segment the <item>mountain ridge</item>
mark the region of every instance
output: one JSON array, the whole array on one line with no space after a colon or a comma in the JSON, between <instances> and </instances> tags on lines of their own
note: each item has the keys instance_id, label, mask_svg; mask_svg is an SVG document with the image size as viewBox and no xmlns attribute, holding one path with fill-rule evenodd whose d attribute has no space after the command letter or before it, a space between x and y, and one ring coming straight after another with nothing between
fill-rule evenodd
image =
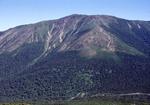
<instances>
[{"instance_id":1,"label":"mountain ridge","mask_svg":"<svg viewBox=\"0 0 150 105\"><path fill-rule=\"evenodd\" d=\"M136 92L145 93L149 93L149 88L150 84L149 79L150 69L149 71L150 63L150 22L146 21L132 21L114 17L115 16L97 15L71 15L66 17L54 20L40 22L33 24L19 26L0 33L0 101L13 100L36 100L41 99L45 100L66 99L60 97L66 97L70 98L75 96L79 93L84 93L88 92L91 95L99 93L132 93Z\"/></svg>"},{"instance_id":2,"label":"mountain ridge","mask_svg":"<svg viewBox=\"0 0 150 105\"><path fill-rule=\"evenodd\" d=\"M107 17L112 17L125 20L132 21L137 21L141 22L139 21L144 22L150 22L149 20L135 19L137 20L131 19L127 19L115 16L102 14L103 15L92 15L78 14L72 14L72 15L61 17L56 19L52 19L48 20L50 19L46 20L39 21L32 23L26 23L23 25L17 25L13 27L3 30L0 31L0 32L4 32L10 29L19 27L20 26L31 25L36 24L42 22L54 21L57 20L65 18L71 16L107 16L105 17L109 16Z\"/></svg>"},{"instance_id":3,"label":"mountain ridge","mask_svg":"<svg viewBox=\"0 0 150 105\"><path fill-rule=\"evenodd\" d=\"M89 18L98 18L98 17L101 18L102 17L103 18L103 16L105 17L108 17L108 16L105 16L105 15L101 15L99 16L99 15L92 15L92 16L88 16L88 15L71 15L72 16L64 17L64 18L61 18L56 20L52 20L52 21L44 21L44 23L43 22L39 22L35 24L35 25L39 25L43 23L44 24L44 23L49 23L50 22L51 23L52 22L53 23L54 22L55 23L55 21L57 21L57 20L59 21L60 20L61 21L62 20L63 21L63 19L66 19L70 17L71 18L71 17L87 17L88 16ZM26 26L30 27L31 26L31 27L34 27L34 24L29 24L29 25L23 25L25 28ZM21 28L22 26L19 26L14 28ZM111 17L109 16L109 18L113 18L114 19L115 17ZM31 30L32 31L32 29ZM30 35L30 36L32 36ZM119 18L118 18L119 19ZM47 30L48 31L48 30ZM48 32L47 32L48 33ZM32 34L32 33L31 33ZM34 33L33 33L34 34ZM60 37L61 38L61 37ZM60 40L61 40L61 39Z\"/></svg>"}]
</instances>

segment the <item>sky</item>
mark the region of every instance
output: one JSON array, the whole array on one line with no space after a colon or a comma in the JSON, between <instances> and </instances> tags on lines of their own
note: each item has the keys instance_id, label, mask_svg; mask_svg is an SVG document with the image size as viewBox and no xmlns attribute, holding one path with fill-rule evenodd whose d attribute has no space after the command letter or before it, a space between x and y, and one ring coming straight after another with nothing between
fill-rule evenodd
<instances>
[{"instance_id":1,"label":"sky","mask_svg":"<svg viewBox=\"0 0 150 105\"><path fill-rule=\"evenodd\" d=\"M4 31L5 30L19 25L33 23L45 20L57 19L66 16L73 14L78 14L97 15L111 15L122 18L132 20L145 20L150 21L150 0L0 0L0 31Z\"/></svg>"}]
</instances>

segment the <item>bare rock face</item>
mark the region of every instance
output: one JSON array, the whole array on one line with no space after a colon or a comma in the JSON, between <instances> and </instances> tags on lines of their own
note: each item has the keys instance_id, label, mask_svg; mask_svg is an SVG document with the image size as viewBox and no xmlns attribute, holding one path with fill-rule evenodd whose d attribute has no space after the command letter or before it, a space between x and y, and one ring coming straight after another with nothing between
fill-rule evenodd
<instances>
[{"instance_id":1,"label":"bare rock face","mask_svg":"<svg viewBox=\"0 0 150 105\"><path fill-rule=\"evenodd\" d=\"M149 27L149 26L148 22L143 22L129 21L121 19L115 17L107 16L101 15L103 16L96 16L76 15L73 15L66 17L56 20L40 22L39 23L21 26L16 27L8 30L0 34L0 53L16 51L15 50L26 44L36 43L40 42L43 43L44 50L43 51L42 55L49 53L54 50L60 52L60 51L64 51L77 50L77 51L88 50L95 52L94 56L95 55L97 51L94 49L100 49L103 51L113 52L117 52L136 53L142 54L142 52L134 46L125 42L124 39L120 39L119 35L123 34L123 37L127 37L129 36L136 40L143 41L144 44L149 44L149 42L145 42L144 37L150 37L147 35L142 36L133 31L139 30L146 31L142 29ZM124 33L120 32L114 32L118 30L119 28L122 32L121 28L125 28Z\"/></svg>"}]
</instances>

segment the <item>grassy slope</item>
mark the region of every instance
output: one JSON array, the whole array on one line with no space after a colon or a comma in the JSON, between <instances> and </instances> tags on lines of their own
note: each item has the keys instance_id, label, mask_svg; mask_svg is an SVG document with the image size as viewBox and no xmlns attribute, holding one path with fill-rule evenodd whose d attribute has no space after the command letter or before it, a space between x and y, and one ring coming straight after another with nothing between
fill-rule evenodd
<instances>
[{"instance_id":1,"label":"grassy slope","mask_svg":"<svg viewBox=\"0 0 150 105\"><path fill-rule=\"evenodd\" d=\"M65 102L59 102L53 103L55 102L51 103L53 102L42 102L36 103L38 102L35 103L31 103L33 104L29 103L31 104L27 103L1 103L0 105L150 105L150 103L138 102L126 102L118 101L114 101L110 100L112 101L108 100L110 101L94 99L89 101L88 100L84 100L80 101L82 100L77 100Z\"/></svg>"}]
</instances>

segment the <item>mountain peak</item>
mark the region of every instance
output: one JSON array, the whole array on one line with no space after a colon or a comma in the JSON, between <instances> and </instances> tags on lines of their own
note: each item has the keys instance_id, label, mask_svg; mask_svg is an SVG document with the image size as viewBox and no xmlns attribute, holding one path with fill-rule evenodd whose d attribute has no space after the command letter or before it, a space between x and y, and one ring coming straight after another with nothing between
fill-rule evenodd
<instances>
[{"instance_id":1,"label":"mountain peak","mask_svg":"<svg viewBox=\"0 0 150 105\"><path fill-rule=\"evenodd\" d=\"M73 97L80 93L86 93L90 96L91 94L96 95L93 93L113 93L127 92L125 93L134 92L142 92L149 91L149 79L150 71L149 73L150 51L150 22L142 21L132 21L104 15L80 15L77 14L54 20L44 21L33 24L18 26L0 33L0 100L10 99L18 100L43 99L65 99Z\"/></svg>"},{"instance_id":2,"label":"mountain peak","mask_svg":"<svg viewBox=\"0 0 150 105\"><path fill-rule=\"evenodd\" d=\"M3 33L1 33L0 40L0 45L1 53L6 52L11 52L16 50L22 46L26 44L39 42L44 44L43 45L45 50L44 52L50 52L57 49L57 51L77 50L86 49L90 49L90 50L94 48L109 51L116 52L121 51L128 53L134 53L134 50L137 54L139 49L134 48L133 46L124 42L122 38L121 40L119 36L115 34L119 34L122 36L122 32L119 33L114 32L121 29L122 26L125 27L125 31L128 31L129 34L133 34L135 30L130 29L133 27L136 29L140 27L140 28L145 24L141 25L138 25L140 24L131 21L125 20L121 20L118 18L112 16L102 15L86 15L74 14L63 18L52 21L48 21L40 22L35 24L25 25L19 26L6 31ZM134 25L137 24L137 26Z\"/></svg>"}]
</instances>

